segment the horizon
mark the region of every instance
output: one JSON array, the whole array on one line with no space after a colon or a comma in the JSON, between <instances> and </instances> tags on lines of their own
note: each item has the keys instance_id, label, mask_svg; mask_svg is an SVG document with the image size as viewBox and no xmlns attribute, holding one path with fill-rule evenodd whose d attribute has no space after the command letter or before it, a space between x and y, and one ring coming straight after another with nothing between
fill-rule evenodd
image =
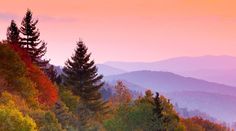
<instances>
[{"instance_id":1,"label":"horizon","mask_svg":"<svg viewBox=\"0 0 236 131\"><path fill-rule=\"evenodd\" d=\"M19 0L2 0L0 11L0 130L7 130L11 131L20 130L52 130L63 131L91 130L106 131L132 130L201 131L225 131L236 130L236 7L236 0L107 0Z\"/></svg>"},{"instance_id":2,"label":"horizon","mask_svg":"<svg viewBox=\"0 0 236 131\"><path fill-rule=\"evenodd\" d=\"M226 55L202 55L198 56L180 56L163 59L150 61L121 61L123 60L119 61L112 61L114 60L110 61L110 60L102 62L96 62L95 60L96 65L103 65L110 66L105 64L107 63L114 62L129 63L153 63L163 61L175 59L182 58L194 58L209 57L231 57L236 58L236 56ZM57 65L52 63L53 65L58 66L64 66L64 64L62 65ZM114 66L113 68L115 68Z\"/></svg>"},{"instance_id":3,"label":"horizon","mask_svg":"<svg viewBox=\"0 0 236 131\"><path fill-rule=\"evenodd\" d=\"M57 65L64 65L65 61L72 56L77 41L81 38L85 43L92 54L92 58L97 63L103 63L107 61L130 61L134 62L139 61L150 62L184 56L188 56L192 57L208 55L223 55L236 56L236 48L235 44L236 38L234 34L236 33L236 27L234 23L236 19L236 9L232 6L236 3L233 1L226 2L221 0L217 1L175 0L171 2L158 0L159 1L149 0L144 2L141 0L136 1L134 0L128 1L120 0L110 1L104 0L100 1L96 0L90 1L75 1L67 2L66 0L58 1L54 9L50 9L54 4L53 2L39 1L18 1L11 0L2 2L5 6L0 9L0 39L6 39L6 30L10 23L10 20L15 19L18 26L19 27L27 9L28 8L32 10L34 19L39 19L38 27L41 34L40 38L48 43L48 51L45 58L51 59L51 63ZM16 10L12 10L15 6Z\"/></svg>"},{"instance_id":4,"label":"horizon","mask_svg":"<svg viewBox=\"0 0 236 131\"><path fill-rule=\"evenodd\" d=\"M141 63L139 62L143 63L142 62L146 63L150 63L162 61L174 59L179 58L193 58L208 57L232 57L236 58L236 56L228 55L212 55L208 54L206 55L192 56L179 56L167 58L158 60L148 61L109 61L109 60L102 63L97 63L100 64L101 64L109 62L123 62L127 63L125 62L130 63L128 62L135 63Z\"/></svg>"}]
</instances>

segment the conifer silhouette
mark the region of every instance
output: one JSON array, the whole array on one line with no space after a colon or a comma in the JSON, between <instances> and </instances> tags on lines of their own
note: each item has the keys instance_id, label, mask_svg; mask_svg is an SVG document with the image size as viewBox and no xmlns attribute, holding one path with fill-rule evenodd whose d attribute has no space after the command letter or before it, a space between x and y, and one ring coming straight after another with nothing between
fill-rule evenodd
<instances>
[{"instance_id":1,"label":"conifer silhouette","mask_svg":"<svg viewBox=\"0 0 236 131\"><path fill-rule=\"evenodd\" d=\"M46 47L46 43L43 41L39 39L40 34L39 29L36 28L36 24L38 23L38 20L35 20L33 19L31 10L28 9L25 16L22 21L21 25L20 32L22 35L20 38L20 46L26 50L31 58L32 61L42 69L45 69L47 65L49 62L49 60L45 60L41 58L45 55L47 49Z\"/></svg>"},{"instance_id":2,"label":"conifer silhouette","mask_svg":"<svg viewBox=\"0 0 236 131\"><path fill-rule=\"evenodd\" d=\"M20 39L19 35L20 31L17 26L17 25L14 20L12 20L10 25L7 29L7 41L11 44L19 44L19 39Z\"/></svg>"},{"instance_id":3,"label":"conifer silhouette","mask_svg":"<svg viewBox=\"0 0 236 131\"><path fill-rule=\"evenodd\" d=\"M101 81L103 77L102 75L98 75L97 70L97 68L94 61L90 61L90 56L91 56L90 52L88 55L87 50L88 50L83 41L79 41L77 44L77 49L76 47L75 54L71 57L71 61L70 59L66 62L65 67L63 70L64 74L63 76L63 80L64 84L72 88L74 94L78 95L85 106L91 110L91 111L96 112L104 111L105 107L105 103L102 99L101 93L99 92L100 88L105 84Z\"/></svg>"}]
</instances>

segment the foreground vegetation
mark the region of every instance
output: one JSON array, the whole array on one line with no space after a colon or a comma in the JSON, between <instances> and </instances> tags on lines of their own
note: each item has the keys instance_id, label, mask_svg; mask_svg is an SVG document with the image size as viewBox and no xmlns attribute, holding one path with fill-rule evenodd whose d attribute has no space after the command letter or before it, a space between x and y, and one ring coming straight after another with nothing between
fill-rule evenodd
<instances>
[{"instance_id":1,"label":"foreground vegetation","mask_svg":"<svg viewBox=\"0 0 236 131\"><path fill-rule=\"evenodd\" d=\"M94 61L90 59L90 54L85 44L81 41L78 42L74 55L66 62L62 75L58 75L52 65L50 65L48 60L44 60L43 57L46 52L46 43L39 39L40 34L36 27L38 21L34 21L32 17L32 12L28 10L22 22L22 26L19 30L17 26L13 20L7 31L7 39L0 43L0 130L9 131L32 131L36 130L45 131L61 131L66 130L70 131L85 130L132 131L132 130L143 131L205 131L220 131L229 130L227 127L198 117L189 118L185 119L178 115L170 101L166 98L157 93L147 90L144 95L134 99L128 88L124 85L122 81L118 81L114 87L114 92L109 95L107 100L104 100L101 91L104 87L103 76L98 74Z\"/></svg>"}]
</instances>

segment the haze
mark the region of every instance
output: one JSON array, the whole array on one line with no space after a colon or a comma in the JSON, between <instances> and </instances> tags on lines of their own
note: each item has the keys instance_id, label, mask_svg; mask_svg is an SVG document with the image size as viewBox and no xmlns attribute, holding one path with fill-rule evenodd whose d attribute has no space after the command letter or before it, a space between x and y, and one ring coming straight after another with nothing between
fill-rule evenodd
<instances>
[{"instance_id":1,"label":"haze","mask_svg":"<svg viewBox=\"0 0 236 131\"><path fill-rule=\"evenodd\" d=\"M45 40L48 44L47 58L51 58L51 63L58 65L63 65L67 58L71 56L74 50L76 41L80 38L87 44L89 51L93 53L92 57L99 63L107 61L153 61L181 56L221 55L227 55L236 56L236 7L235 9L236 2L232 0L150 0L68 0L59 0L55 1L41 0L5 0L1 2L0 13L0 39L5 39L6 28L9 24L11 19L15 19L19 26L22 18L29 7L32 10L35 18L39 18L39 27L41 34L41 39Z\"/></svg>"}]
</instances>

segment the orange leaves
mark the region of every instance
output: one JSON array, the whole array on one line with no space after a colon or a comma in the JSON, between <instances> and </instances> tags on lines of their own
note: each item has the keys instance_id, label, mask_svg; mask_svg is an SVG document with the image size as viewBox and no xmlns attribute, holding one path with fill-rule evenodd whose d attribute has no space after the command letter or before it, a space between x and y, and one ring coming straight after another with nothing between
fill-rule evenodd
<instances>
[{"instance_id":1,"label":"orange leaves","mask_svg":"<svg viewBox=\"0 0 236 131\"><path fill-rule=\"evenodd\" d=\"M54 85L49 79L38 67L34 66L31 66L33 67L29 69L29 75L31 79L31 80L35 82L37 86L35 87L39 90L39 94L40 93L38 98L40 103L42 103L48 105L53 105L57 100L57 98L58 96L56 87Z\"/></svg>"},{"instance_id":2,"label":"orange leaves","mask_svg":"<svg viewBox=\"0 0 236 131\"><path fill-rule=\"evenodd\" d=\"M110 100L114 106L116 106L120 104L130 104L128 103L132 100L132 96L130 92L126 86L124 85L122 81L118 81L115 87L116 92L114 96L113 97L112 96Z\"/></svg>"},{"instance_id":3,"label":"orange leaves","mask_svg":"<svg viewBox=\"0 0 236 131\"><path fill-rule=\"evenodd\" d=\"M13 45L9 45L20 57L21 59L25 64L27 68L27 75L30 79L32 81L36 84L36 88L38 91L39 92L38 97L38 101L42 104L48 105L49 106L54 104L57 100L57 98L58 96L56 87L54 85L49 79L37 66L32 63L31 59L28 55L26 51L18 46L19 45L14 44Z\"/></svg>"},{"instance_id":4,"label":"orange leaves","mask_svg":"<svg viewBox=\"0 0 236 131\"><path fill-rule=\"evenodd\" d=\"M225 126L221 124L215 123L208 120L206 120L200 117L193 117L191 118L183 119L183 122L187 130L191 130L195 129L196 131L196 129L200 131L203 130L207 130L222 131L227 130L229 129Z\"/></svg>"}]
</instances>

